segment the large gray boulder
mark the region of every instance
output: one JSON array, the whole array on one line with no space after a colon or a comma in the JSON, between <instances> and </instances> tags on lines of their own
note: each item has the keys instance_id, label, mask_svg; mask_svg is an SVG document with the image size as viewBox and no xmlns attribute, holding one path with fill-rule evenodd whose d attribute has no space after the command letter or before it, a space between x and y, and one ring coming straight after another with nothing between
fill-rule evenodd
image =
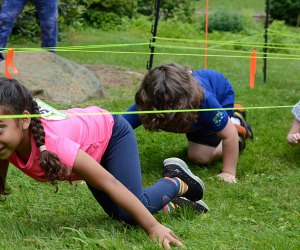
<instances>
[{"instance_id":1,"label":"large gray boulder","mask_svg":"<svg viewBox=\"0 0 300 250\"><path fill-rule=\"evenodd\" d=\"M50 101L73 104L80 103L92 97L103 97L104 95L102 85L98 77L90 70L82 66L55 54L44 51L46 52L28 53L15 53L14 58L14 63L20 73L17 76L13 75L11 69L10 72L13 77L19 81L34 93L36 97L44 98ZM0 76L5 76L5 60L0 63Z\"/></svg>"}]
</instances>

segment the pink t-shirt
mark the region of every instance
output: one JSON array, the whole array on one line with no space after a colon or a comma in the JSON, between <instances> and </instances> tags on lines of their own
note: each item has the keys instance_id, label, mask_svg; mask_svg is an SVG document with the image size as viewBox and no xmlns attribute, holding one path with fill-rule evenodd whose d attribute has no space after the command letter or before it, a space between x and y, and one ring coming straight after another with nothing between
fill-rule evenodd
<instances>
[{"instance_id":1,"label":"pink t-shirt","mask_svg":"<svg viewBox=\"0 0 300 250\"><path fill-rule=\"evenodd\" d=\"M114 122L113 118L109 112L96 106L92 106L84 109L76 108L68 110L62 110L63 113L72 114L68 118L61 120L50 120L42 119L45 133L45 143L47 150L56 153L60 160L71 169L72 168L79 149L80 149L87 153L98 162L100 162L106 149L110 139ZM39 163L40 153L39 149L36 147L32 134L31 137L31 142L32 150L28 161L25 165L18 157L16 153L11 154L9 161L26 174L36 180L41 182L48 181L47 179L43 178L44 172ZM74 174L71 175L71 180L79 180L80 178Z\"/></svg>"}]
</instances>

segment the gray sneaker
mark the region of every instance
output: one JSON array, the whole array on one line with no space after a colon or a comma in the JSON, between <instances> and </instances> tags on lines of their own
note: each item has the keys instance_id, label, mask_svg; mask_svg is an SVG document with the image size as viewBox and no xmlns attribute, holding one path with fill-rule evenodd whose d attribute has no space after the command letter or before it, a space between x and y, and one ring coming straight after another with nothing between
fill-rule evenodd
<instances>
[{"instance_id":1,"label":"gray sneaker","mask_svg":"<svg viewBox=\"0 0 300 250\"><path fill-rule=\"evenodd\" d=\"M196 211L196 212L201 213L207 213L209 210L209 208L207 204L202 200L195 201L191 201L183 197L177 197L172 200L172 201L175 206L182 207L186 206L190 207Z\"/></svg>"},{"instance_id":2,"label":"gray sneaker","mask_svg":"<svg viewBox=\"0 0 300 250\"><path fill-rule=\"evenodd\" d=\"M163 165L164 163L164 167L163 176L166 177L173 178L178 177L188 185L188 191L183 195L182 196L190 200L191 201L197 201L202 199L204 195L205 187L203 181L197 176L193 174L184 161L178 158L172 157L174 158L169 158L164 160Z\"/></svg>"}]
</instances>

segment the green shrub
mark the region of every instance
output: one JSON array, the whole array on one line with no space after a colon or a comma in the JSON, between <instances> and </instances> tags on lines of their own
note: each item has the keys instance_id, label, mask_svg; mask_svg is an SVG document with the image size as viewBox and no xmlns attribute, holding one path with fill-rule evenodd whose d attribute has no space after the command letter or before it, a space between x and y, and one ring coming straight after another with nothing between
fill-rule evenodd
<instances>
[{"instance_id":1,"label":"green shrub","mask_svg":"<svg viewBox=\"0 0 300 250\"><path fill-rule=\"evenodd\" d=\"M191 22L195 11L194 1L188 0L164 0L160 2L160 19L164 20L173 19L175 18L181 21L186 22ZM138 6L137 10L139 14L140 13L144 15L154 15L154 6L155 0L138 0L137 2Z\"/></svg>"},{"instance_id":2,"label":"green shrub","mask_svg":"<svg viewBox=\"0 0 300 250\"><path fill-rule=\"evenodd\" d=\"M132 18L136 14L137 4L137 0L80 0L80 3L85 7L86 11L84 15L86 22L94 27L98 27L104 29L104 30L111 29L122 23L122 17L127 17Z\"/></svg>"},{"instance_id":3,"label":"green shrub","mask_svg":"<svg viewBox=\"0 0 300 250\"><path fill-rule=\"evenodd\" d=\"M152 15L154 12L154 0L149 1L149 0L148 1L144 0L138 0L137 3L138 4L137 7L137 12L143 15L148 16Z\"/></svg>"},{"instance_id":4,"label":"green shrub","mask_svg":"<svg viewBox=\"0 0 300 250\"><path fill-rule=\"evenodd\" d=\"M96 28L99 28L103 30L112 30L116 28L118 26L122 24L122 20L121 17L114 13L110 12L103 12L95 10L88 10L87 13L89 13L90 11L89 18L89 24Z\"/></svg>"},{"instance_id":5,"label":"green shrub","mask_svg":"<svg viewBox=\"0 0 300 250\"><path fill-rule=\"evenodd\" d=\"M84 22L83 15L85 11L85 10L84 6L78 3L78 0L59 0L58 10L59 14L59 26L63 27L68 26L81 26Z\"/></svg>"},{"instance_id":6,"label":"green shrub","mask_svg":"<svg viewBox=\"0 0 300 250\"><path fill-rule=\"evenodd\" d=\"M209 15L208 31L211 32L215 30L217 31L234 32L239 32L243 30L244 26L242 17L236 13L225 9L220 9ZM206 27L205 26L205 23L203 23L202 28Z\"/></svg>"}]
</instances>

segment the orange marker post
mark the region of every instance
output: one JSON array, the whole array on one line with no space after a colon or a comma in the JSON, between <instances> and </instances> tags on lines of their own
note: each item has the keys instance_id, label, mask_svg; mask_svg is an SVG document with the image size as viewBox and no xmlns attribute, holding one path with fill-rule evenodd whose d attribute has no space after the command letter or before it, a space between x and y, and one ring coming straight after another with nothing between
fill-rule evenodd
<instances>
[{"instance_id":1,"label":"orange marker post","mask_svg":"<svg viewBox=\"0 0 300 250\"><path fill-rule=\"evenodd\" d=\"M250 62L250 77L249 86L252 90L253 89L255 85L255 81L256 67L256 60L257 62L256 54L256 50L252 50L252 52Z\"/></svg>"},{"instance_id":2,"label":"orange marker post","mask_svg":"<svg viewBox=\"0 0 300 250\"><path fill-rule=\"evenodd\" d=\"M18 75L19 72L18 71L14 64L13 55L14 57L14 49L12 48L8 51L5 61L5 74L7 78L12 78L12 76L9 71L9 67L11 67L12 71L15 74L13 75Z\"/></svg>"}]
</instances>

